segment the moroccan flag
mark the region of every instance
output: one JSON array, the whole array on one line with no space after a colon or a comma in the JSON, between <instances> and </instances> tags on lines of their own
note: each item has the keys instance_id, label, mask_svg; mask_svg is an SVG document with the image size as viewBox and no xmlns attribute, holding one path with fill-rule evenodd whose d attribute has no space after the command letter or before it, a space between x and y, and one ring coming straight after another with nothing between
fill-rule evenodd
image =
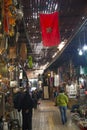
<instances>
[{"instance_id":1,"label":"moroccan flag","mask_svg":"<svg viewBox=\"0 0 87 130\"><path fill-rule=\"evenodd\" d=\"M59 25L59 19L58 14L59 16L58 12L53 12L55 13L47 14L42 14L44 13L40 14L40 23L42 35L42 39L43 45L49 47L53 46L57 46L60 42L60 38Z\"/></svg>"}]
</instances>

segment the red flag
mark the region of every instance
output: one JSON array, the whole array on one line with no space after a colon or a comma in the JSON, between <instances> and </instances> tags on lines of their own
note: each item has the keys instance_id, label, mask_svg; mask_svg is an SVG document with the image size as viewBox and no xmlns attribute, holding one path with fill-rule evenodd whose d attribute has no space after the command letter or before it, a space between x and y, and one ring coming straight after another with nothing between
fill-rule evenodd
<instances>
[{"instance_id":1,"label":"red flag","mask_svg":"<svg viewBox=\"0 0 87 130\"><path fill-rule=\"evenodd\" d=\"M49 47L58 45L60 43L60 39L59 26L59 17L58 19L59 13L57 12L53 12L55 13L47 14L40 14L40 22L42 34L42 38L43 44L44 46L48 46Z\"/></svg>"}]
</instances>

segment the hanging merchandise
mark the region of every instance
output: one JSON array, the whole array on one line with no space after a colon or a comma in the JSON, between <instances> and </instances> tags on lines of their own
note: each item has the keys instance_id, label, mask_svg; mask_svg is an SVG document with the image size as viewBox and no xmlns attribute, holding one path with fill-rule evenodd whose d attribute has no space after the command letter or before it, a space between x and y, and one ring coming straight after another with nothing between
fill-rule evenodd
<instances>
[{"instance_id":1,"label":"hanging merchandise","mask_svg":"<svg viewBox=\"0 0 87 130\"><path fill-rule=\"evenodd\" d=\"M18 10L17 12L18 8L17 10L15 3L14 5L13 0L4 0L3 5L3 17L4 15L3 20L3 22L4 26L3 24L4 30L4 31L6 34L10 36L14 36L15 32L14 34L14 26L16 26L17 14Z\"/></svg>"},{"instance_id":2,"label":"hanging merchandise","mask_svg":"<svg viewBox=\"0 0 87 130\"><path fill-rule=\"evenodd\" d=\"M8 122L4 121L3 126L3 130L8 130Z\"/></svg>"},{"instance_id":3,"label":"hanging merchandise","mask_svg":"<svg viewBox=\"0 0 87 130\"><path fill-rule=\"evenodd\" d=\"M18 4L18 0L13 0L13 4L16 6Z\"/></svg>"},{"instance_id":4,"label":"hanging merchandise","mask_svg":"<svg viewBox=\"0 0 87 130\"><path fill-rule=\"evenodd\" d=\"M4 32L3 31L3 29L2 22L3 24L2 17L3 19L2 10L3 12L2 5L2 1L0 1L0 33ZM1 38L1 33L0 36Z\"/></svg>"},{"instance_id":5,"label":"hanging merchandise","mask_svg":"<svg viewBox=\"0 0 87 130\"><path fill-rule=\"evenodd\" d=\"M16 46L12 46L14 47L9 47L9 58L12 59L16 58L17 57Z\"/></svg>"},{"instance_id":6,"label":"hanging merchandise","mask_svg":"<svg viewBox=\"0 0 87 130\"><path fill-rule=\"evenodd\" d=\"M83 67L84 70L84 74L87 75L87 67Z\"/></svg>"},{"instance_id":7,"label":"hanging merchandise","mask_svg":"<svg viewBox=\"0 0 87 130\"><path fill-rule=\"evenodd\" d=\"M42 39L43 45L49 47L53 46L57 46L60 42L60 38L59 25L59 13L57 12L53 12L55 13L43 14L45 13L40 14L40 22L42 34Z\"/></svg>"},{"instance_id":8,"label":"hanging merchandise","mask_svg":"<svg viewBox=\"0 0 87 130\"><path fill-rule=\"evenodd\" d=\"M26 43L22 43L20 49L20 56L24 62L25 59L26 61L27 55L27 48Z\"/></svg>"},{"instance_id":9,"label":"hanging merchandise","mask_svg":"<svg viewBox=\"0 0 87 130\"><path fill-rule=\"evenodd\" d=\"M30 69L33 68L32 56L29 56L28 59L28 66Z\"/></svg>"},{"instance_id":10,"label":"hanging merchandise","mask_svg":"<svg viewBox=\"0 0 87 130\"><path fill-rule=\"evenodd\" d=\"M55 75L54 78L54 86L57 87L59 86L59 75Z\"/></svg>"},{"instance_id":11,"label":"hanging merchandise","mask_svg":"<svg viewBox=\"0 0 87 130\"><path fill-rule=\"evenodd\" d=\"M11 26L9 28L9 36L12 36L10 37L14 36L15 33L14 28L15 27Z\"/></svg>"},{"instance_id":12,"label":"hanging merchandise","mask_svg":"<svg viewBox=\"0 0 87 130\"><path fill-rule=\"evenodd\" d=\"M5 51L7 48L6 49L7 44L6 46L7 42L7 38L3 37L0 39L0 55L2 55Z\"/></svg>"},{"instance_id":13,"label":"hanging merchandise","mask_svg":"<svg viewBox=\"0 0 87 130\"><path fill-rule=\"evenodd\" d=\"M4 25L4 31L7 35L9 32L9 25L11 24L9 24L11 16L12 16L10 11L9 10L9 5L12 5L12 0L10 0L6 1L8 0L4 0L3 4L4 2L3 6L4 4L3 11L4 15L3 13L4 17L3 16Z\"/></svg>"}]
</instances>

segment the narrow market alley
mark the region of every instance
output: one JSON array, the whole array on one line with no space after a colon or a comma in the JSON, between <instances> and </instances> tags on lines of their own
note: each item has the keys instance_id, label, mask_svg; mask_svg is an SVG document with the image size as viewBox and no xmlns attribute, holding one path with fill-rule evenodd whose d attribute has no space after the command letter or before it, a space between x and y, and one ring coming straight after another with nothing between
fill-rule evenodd
<instances>
[{"instance_id":1,"label":"narrow market alley","mask_svg":"<svg viewBox=\"0 0 87 130\"><path fill-rule=\"evenodd\" d=\"M33 111L33 120L32 125L33 129L31 130L70 130L72 127L72 130L79 130L79 128L76 124L75 126L75 122L72 121L70 113L70 110L67 110L68 118L68 120L66 124L64 125L63 126L60 119L60 115L58 107L57 108L54 104L54 102L47 100L42 100L41 103L36 110Z\"/></svg>"}]
</instances>

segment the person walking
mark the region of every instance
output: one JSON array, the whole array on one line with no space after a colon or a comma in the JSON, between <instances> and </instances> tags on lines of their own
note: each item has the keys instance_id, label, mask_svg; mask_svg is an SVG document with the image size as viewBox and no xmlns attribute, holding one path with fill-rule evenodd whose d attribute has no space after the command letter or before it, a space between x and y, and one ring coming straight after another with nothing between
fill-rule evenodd
<instances>
[{"instance_id":1,"label":"person walking","mask_svg":"<svg viewBox=\"0 0 87 130\"><path fill-rule=\"evenodd\" d=\"M29 93L29 92L28 88L25 92L21 101L21 105L22 115L22 123L23 121L22 126L22 130L32 130L32 111L34 107L34 103L32 98Z\"/></svg>"},{"instance_id":2,"label":"person walking","mask_svg":"<svg viewBox=\"0 0 87 130\"><path fill-rule=\"evenodd\" d=\"M57 97L57 106L59 106L59 109L60 111L62 124L65 124L67 121L67 110L68 98L66 94L65 96L64 90L60 90L59 95Z\"/></svg>"},{"instance_id":3,"label":"person walking","mask_svg":"<svg viewBox=\"0 0 87 130\"><path fill-rule=\"evenodd\" d=\"M56 107L57 105L57 100L58 92L56 88L53 93L54 100L55 104Z\"/></svg>"}]
</instances>

